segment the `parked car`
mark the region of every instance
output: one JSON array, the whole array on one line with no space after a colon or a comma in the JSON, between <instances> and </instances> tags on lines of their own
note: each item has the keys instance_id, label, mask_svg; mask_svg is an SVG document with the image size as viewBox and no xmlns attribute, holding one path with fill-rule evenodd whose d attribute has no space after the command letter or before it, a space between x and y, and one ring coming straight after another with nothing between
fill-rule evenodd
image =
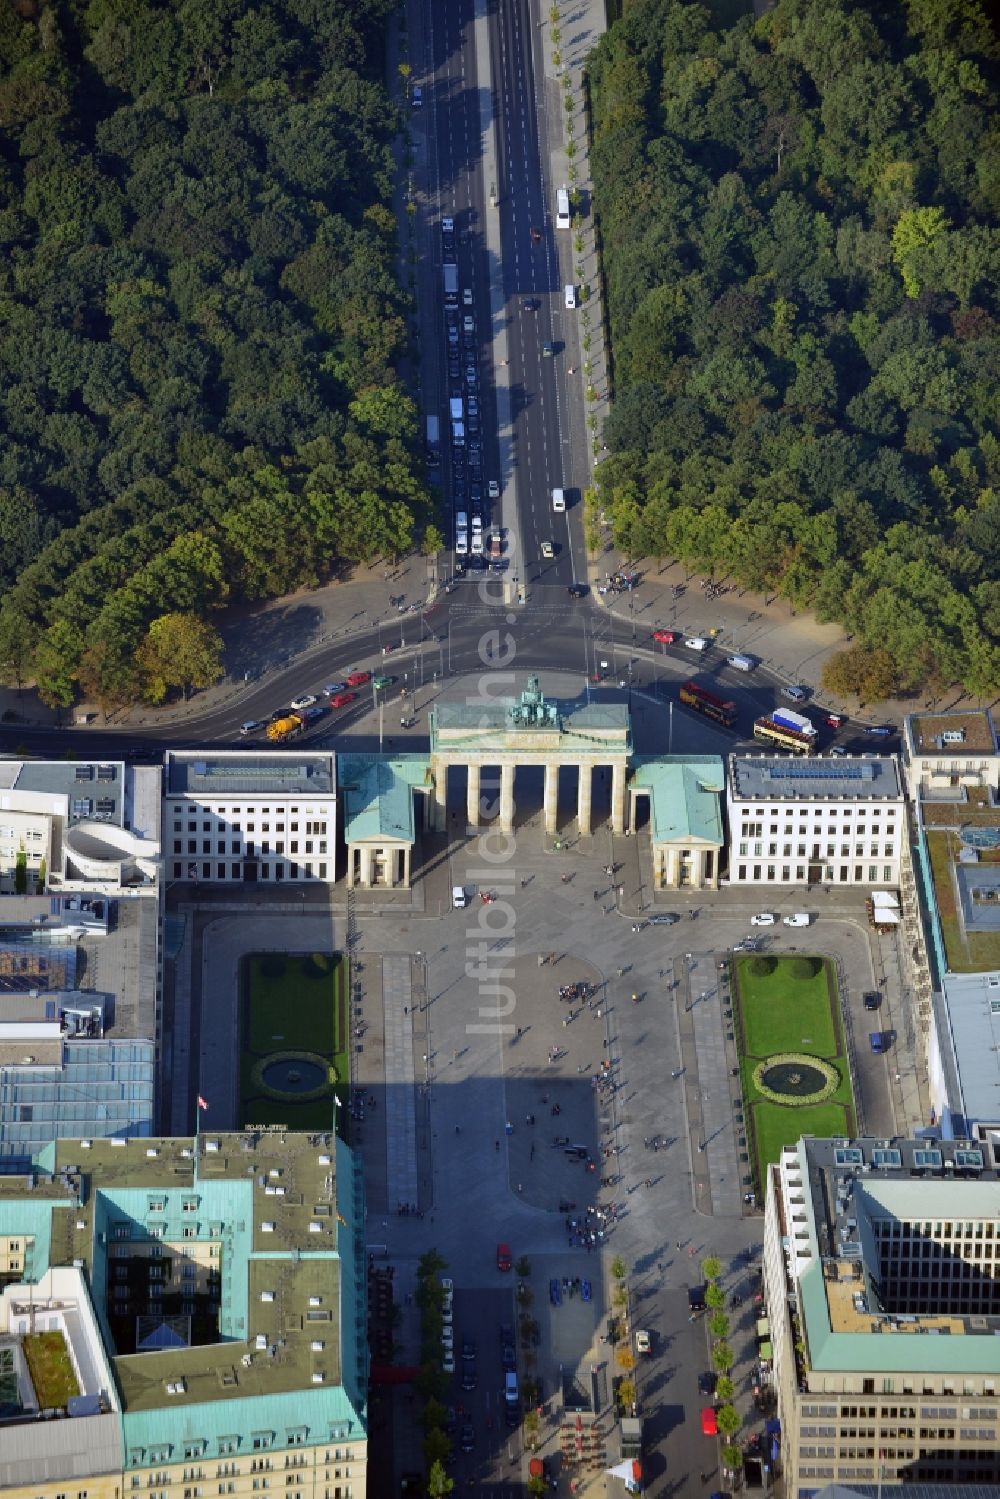
<instances>
[{"instance_id":1,"label":"parked car","mask_svg":"<svg viewBox=\"0 0 1000 1499\"><path fill-rule=\"evenodd\" d=\"M887 738L893 735L896 731L894 727L890 725L875 725L866 727L865 733L872 737L883 738Z\"/></svg>"},{"instance_id":2,"label":"parked car","mask_svg":"<svg viewBox=\"0 0 1000 1499\"><path fill-rule=\"evenodd\" d=\"M293 710L298 711L309 707L313 705L318 701L314 694L305 694L291 701L291 706Z\"/></svg>"},{"instance_id":3,"label":"parked car","mask_svg":"<svg viewBox=\"0 0 1000 1499\"><path fill-rule=\"evenodd\" d=\"M489 499L494 500L499 499L500 495L500 488L499 481L495 479L488 480L487 492Z\"/></svg>"},{"instance_id":4,"label":"parked car","mask_svg":"<svg viewBox=\"0 0 1000 1499\"><path fill-rule=\"evenodd\" d=\"M701 1428L703 1434L710 1437L714 1437L718 1435L717 1417L714 1407L706 1407L701 1409Z\"/></svg>"},{"instance_id":5,"label":"parked car","mask_svg":"<svg viewBox=\"0 0 1000 1499\"><path fill-rule=\"evenodd\" d=\"M454 1374L456 1366L454 1352L453 1348L447 1348L443 1350L442 1361L442 1366L443 1372L450 1375Z\"/></svg>"},{"instance_id":6,"label":"parked car","mask_svg":"<svg viewBox=\"0 0 1000 1499\"><path fill-rule=\"evenodd\" d=\"M718 1377L714 1371L706 1371L698 1375L698 1386L699 1394L711 1397L714 1396Z\"/></svg>"},{"instance_id":7,"label":"parked car","mask_svg":"<svg viewBox=\"0 0 1000 1499\"><path fill-rule=\"evenodd\" d=\"M452 906L456 909L460 909L465 908L468 904L468 894L462 885L457 885L452 887Z\"/></svg>"},{"instance_id":8,"label":"parked car","mask_svg":"<svg viewBox=\"0 0 1000 1499\"><path fill-rule=\"evenodd\" d=\"M423 95L421 86L416 85L412 88L411 97L411 104L413 108L418 108L422 107L423 101Z\"/></svg>"},{"instance_id":9,"label":"parked car","mask_svg":"<svg viewBox=\"0 0 1000 1499\"><path fill-rule=\"evenodd\" d=\"M806 913L796 913L782 918L783 922L786 926L797 928L802 927L807 927L810 922L810 916Z\"/></svg>"},{"instance_id":10,"label":"parked car","mask_svg":"<svg viewBox=\"0 0 1000 1499\"><path fill-rule=\"evenodd\" d=\"M462 1427L461 1432L460 1445L462 1453L471 1453L475 1447L475 1433L473 1424L470 1422L465 1422Z\"/></svg>"},{"instance_id":11,"label":"parked car","mask_svg":"<svg viewBox=\"0 0 1000 1499\"><path fill-rule=\"evenodd\" d=\"M651 1336L648 1330L636 1330L635 1337L636 1351L640 1354L649 1354L651 1351Z\"/></svg>"},{"instance_id":12,"label":"parked car","mask_svg":"<svg viewBox=\"0 0 1000 1499\"><path fill-rule=\"evenodd\" d=\"M509 1272L512 1268L512 1258L509 1245L503 1242L497 1243L496 1257L497 1269L503 1272Z\"/></svg>"},{"instance_id":13,"label":"parked car","mask_svg":"<svg viewBox=\"0 0 1000 1499\"><path fill-rule=\"evenodd\" d=\"M751 917L751 925L762 927L775 925L777 921L777 917L772 913L764 912L766 913L759 913Z\"/></svg>"}]
</instances>

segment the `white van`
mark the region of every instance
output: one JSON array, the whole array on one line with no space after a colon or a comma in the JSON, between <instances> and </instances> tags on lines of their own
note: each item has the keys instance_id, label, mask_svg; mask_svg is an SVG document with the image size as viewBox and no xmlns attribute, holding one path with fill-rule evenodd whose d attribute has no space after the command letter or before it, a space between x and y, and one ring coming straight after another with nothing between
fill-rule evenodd
<instances>
[{"instance_id":1,"label":"white van","mask_svg":"<svg viewBox=\"0 0 1000 1499\"><path fill-rule=\"evenodd\" d=\"M754 658L744 655L738 654L727 658L727 665L732 668L742 672L749 672L754 669L756 662Z\"/></svg>"},{"instance_id":2,"label":"white van","mask_svg":"<svg viewBox=\"0 0 1000 1499\"><path fill-rule=\"evenodd\" d=\"M555 488L552 492L552 507L554 513L564 513L566 509L565 494L563 488Z\"/></svg>"},{"instance_id":3,"label":"white van","mask_svg":"<svg viewBox=\"0 0 1000 1499\"><path fill-rule=\"evenodd\" d=\"M567 284L564 288L564 305L566 310L574 310L577 304L575 284Z\"/></svg>"},{"instance_id":4,"label":"white van","mask_svg":"<svg viewBox=\"0 0 1000 1499\"><path fill-rule=\"evenodd\" d=\"M703 652L708 648L710 643L707 639L699 637L685 639L684 643L685 647L699 653Z\"/></svg>"},{"instance_id":5,"label":"white van","mask_svg":"<svg viewBox=\"0 0 1000 1499\"><path fill-rule=\"evenodd\" d=\"M453 908L458 909L465 908L468 904L468 896L463 886L457 885L452 888L452 902Z\"/></svg>"}]
</instances>

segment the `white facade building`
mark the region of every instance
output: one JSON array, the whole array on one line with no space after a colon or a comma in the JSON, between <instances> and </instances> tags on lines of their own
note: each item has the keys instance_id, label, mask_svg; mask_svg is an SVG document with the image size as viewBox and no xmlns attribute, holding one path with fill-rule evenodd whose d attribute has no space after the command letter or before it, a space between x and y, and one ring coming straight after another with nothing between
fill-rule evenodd
<instances>
[{"instance_id":1,"label":"white facade building","mask_svg":"<svg viewBox=\"0 0 1000 1499\"><path fill-rule=\"evenodd\" d=\"M795 758L783 756L730 756L727 783L730 885L835 885L898 886L902 847L906 834L903 788L896 757Z\"/></svg>"},{"instance_id":2,"label":"white facade building","mask_svg":"<svg viewBox=\"0 0 1000 1499\"><path fill-rule=\"evenodd\" d=\"M167 880L206 883L334 882L336 875L336 763L332 753L300 751L168 751L165 757L163 827L164 860Z\"/></svg>"}]
</instances>

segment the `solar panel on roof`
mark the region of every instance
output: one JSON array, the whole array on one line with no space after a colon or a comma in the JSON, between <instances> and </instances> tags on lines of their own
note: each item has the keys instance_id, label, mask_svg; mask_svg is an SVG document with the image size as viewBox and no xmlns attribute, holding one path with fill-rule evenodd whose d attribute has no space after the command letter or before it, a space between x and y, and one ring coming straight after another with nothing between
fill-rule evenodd
<instances>
[{"instance_id":1,"label":"solar panel on roof","mask_svg":"<svg viewBox=\"0 0 1000 1499\"><path fill-rule=\"evenodd\" d=\"M874 780L877 767L869 761L856 764L845 764L832 767L829 762L822 763L806 760L779 762L764 768L764 778L776 779L825 780Z\"/></svg>"}]
</instances>

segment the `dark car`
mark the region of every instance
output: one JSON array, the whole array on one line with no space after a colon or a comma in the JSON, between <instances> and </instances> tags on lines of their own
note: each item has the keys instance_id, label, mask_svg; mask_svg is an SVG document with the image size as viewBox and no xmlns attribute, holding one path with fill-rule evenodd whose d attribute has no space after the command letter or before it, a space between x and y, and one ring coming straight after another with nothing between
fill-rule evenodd
<instances>
[{"instance_id":1,"label":"dark car","mask_svg":"<svg viewBox=\"0 0 1000 1499\"><path fill-rule=\"evenodd\" d=\"M709 1396L713 1396L715 1392L717 1383L717 1376L713 1370L699 1374L698 1380L698 1389L700 1395Z\"/></svg>"},{"instance_id":2,"label":"dark car","mask_svg":"<svg viewBox=\"0 0 1000 1499\"><path fill-rule=\"evenodd\" d=\"M866 991L863 995L864 1008L869 1011L877 1011L880 1007L882 994L878 991Z\"/></svg>"},{"instance_id":3,"label":"dark car","mask_svg":"<svg viewBox=\"0 0 1000 1499\"><path fill-rule=\"evenodd\" d=\"M475 1447L475 1432L474 1427L471 1422L465 1422L461 1428L460 1447L462 1452L469 1453L473 1451Z\"/></svg>"},{"instance_id":4,"label":"dark car","mask_svg":"<svg viewBox=\"0 0 1000 1499\"><path fill-rule=\"evenodd\" d=\"M478 1384L476 1363L474 1359L463 1359L462 1366L461 1387L463 1391L468 1392L474 1391Z\"/></svg>"},{"instance_id":5,"label":"dark car","mask_svg":"<svg viewBox=\"0 0 1000 1499\"><path fill-rule=\"evenodd\" d=\"M477 1350L475 1339L468 1335L464 1335L462 1339L461 1352L462 1358L475 1358Z\"/></svg>"},{"instance_id":6,"label":"dark car","mask_svg":"<svg viewBox=\"0 0 1000 1499\"><path fill-rule=\"evenodd\" d=\"M457 1415L454 1407L447 1407L444 1426L445 1434L453 1438L457 1430Z\"/></svg>"},{"instance_id":7,"label":"dark car","mask_svg":"<svg viewBox=\"0 0 1000 1499\"><path fill-rule=\"evenodd\" d=\"M501 1357L502 1367L505 1372L512 1372L516 1370L516 1351L513 1341L507 1341L502 1344Z\"/></svg>"},{"instance_id":8,"label":"dark car","mask_svg":"<svg viewBox=\"0 0 1000 1499\"><path fill-rule=\"evenodd\" d=\"M303 712L303 716L307 722L314 722L323 717L328 710L324 705L316 705L306 708Z\"/></svg>"},{"instance_id":9,"label":"dark car","mask_svg":"<svg viewBox=\"0 0 1000 1499\"><path fill-rule=\"evenodd\" d=\"M865 728L865 733L871 737L884 738L891 737L896 731L894 727L890 725L876 725Z\"/></svg>"},{"instance_id":10,"label":"dark car","mask_svg":"<svg viewBox=\"0 0 1000 1499\"><path fill-rule=\"evenodd\" d=\"M540 300L533 298L526 298L522 300L522 309L531 312L537 311L540 306Z\"/></svg>"}]
</instances>

